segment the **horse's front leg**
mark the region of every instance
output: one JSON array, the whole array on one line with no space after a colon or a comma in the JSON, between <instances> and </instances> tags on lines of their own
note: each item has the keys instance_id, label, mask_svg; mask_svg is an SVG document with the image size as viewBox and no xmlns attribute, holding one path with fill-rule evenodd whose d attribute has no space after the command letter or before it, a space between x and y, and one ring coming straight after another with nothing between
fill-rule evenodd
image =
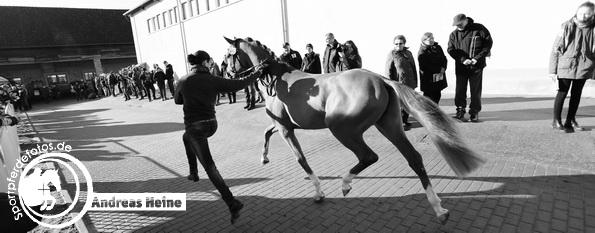
<instances>
[{"instance_id":1,"label":"horse's front leg","mask_svg":"<svg viewBox=\"0 0 595 233\"><path fill-rule=\"evenodd\" d=\"M281 135L284 140L290 147L293 151L296 158L298 162L302 167L308 175L313 184L315 188L315 194L314 198L315 202L319 202L323 200L326 195L321 191L319 178L316 176L310 167L303 153L300 145L295 136L293 129L287 129L283 128L279 130Z\"/></svg>"},{"instance_id":2,"label":"horse's front leg","mask_svg":"<svg viewBox=\"0 0 595 233\"><path fill-rule=\"evenodd\" d=\"M262 165L269 163L268 154L270 137L276 132L278 131L276 128L275 124L272 124L266 128L264 133L264 137L265 141L264 140L263 152L261 160Z\"/></svg>"}]
</instances>

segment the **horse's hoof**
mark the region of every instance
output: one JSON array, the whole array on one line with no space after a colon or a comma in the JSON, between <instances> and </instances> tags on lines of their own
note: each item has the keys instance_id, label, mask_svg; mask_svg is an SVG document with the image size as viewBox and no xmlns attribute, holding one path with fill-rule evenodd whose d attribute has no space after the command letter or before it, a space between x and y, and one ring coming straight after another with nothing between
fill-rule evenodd
<instances>
[{"instance_id":1,"label":"horse's hoof","mask_svg":"<svg viewBox=\"0 0 595 233\"><path fill-rule=\"evenodd\" d=\"M325 197L323 196L319 197L315 197L314 202L316 203L320 203L324 201Z\"/></svg>"},{"instance_id":2,"label":"horse's hoof","mask_svg":"<svg viewBox=\"0 0 595 233\"><path fill-rule=\"evenodd\" d=\"M449 218L449 212L447 212L439 216L438 217L442 224L445 225Z\"/></svg>"},{"instance_id":3,"label":"horse's hoof","mask_svg":"<svg viewBox=\"0 0 595 233\"><path fill-rule=\"evenodd\" d=\"M262 159L261 163L262 161L262 165L265 165L269 163L270 162L268 158L264 159Z\"/></svg>"},{"instance_id":4,"label":"horse's hoof","mask_svg":"<svg viewBox=\"0 0 595 233\"><path fill-rule=\"evenodd\" d=\"M351 188L349 189L343 189L342 192L345 197L349 192L350 192Z\"/></svg>"}]
</instances>

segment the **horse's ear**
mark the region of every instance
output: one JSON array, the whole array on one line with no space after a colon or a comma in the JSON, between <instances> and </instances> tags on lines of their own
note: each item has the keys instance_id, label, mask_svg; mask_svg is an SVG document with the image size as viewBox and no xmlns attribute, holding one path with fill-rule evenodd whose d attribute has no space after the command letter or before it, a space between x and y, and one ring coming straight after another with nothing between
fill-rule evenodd
<instances>
[{"instance_id":1,"label":"horse's ear","mask_svg":"<svg viewBox=\"0 0 595 233\"><path fill-rule=\"evenodd\" d=\"M224 36L224 39L231 45L233 45L235 41L236 40L232 40Z\"/></svg>"}]
</instances>

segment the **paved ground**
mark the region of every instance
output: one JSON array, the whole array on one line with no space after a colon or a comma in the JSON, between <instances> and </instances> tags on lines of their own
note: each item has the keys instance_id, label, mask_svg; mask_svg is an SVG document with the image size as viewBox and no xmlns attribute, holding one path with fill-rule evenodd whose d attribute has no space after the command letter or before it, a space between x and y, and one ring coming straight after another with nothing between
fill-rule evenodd
<instances>
[{"instance_id":1,"label":"paved ground","mask_svg":"<svg viewBox=\"0 0 595 233\"><path fill-rule=\"evenodd\" d=\"M373 128L365 134L366 141L380 156L380 160L354 180L353 189L346 198L341 195L339 177L356 163L356 157L331 136L327 130L298 131L297 136L313 169L322 179L322 187L327 197L321 205L313 202L313 187L287 147L277 134L272 137L270 149L271 164L260 166L260 155L263 129L269 125L263 107L247 112L242 109L243 103L228 105L226 97L218 108L219 130L210 140L211 149L218 167L233 192L246 206L239 221L234 225L229 224L229 214L218 193L200 168L201 181L194 183L186 180L188 167L181 139L183 132L181 107L174 105L172 100L151 102L134 100L125 102L120 97L83 102L64 101L48 105L39 104L29 114L37 132L47 142L64 142L76 149L70 153L82 161L92 175L95 192L162 192L187 193L187 212L88 212L91 228L101 232L123 231L158 232L474 232L595 232L595 99L583 99L577 118L589 131L566 134L555 132L550 127L552 98L527 97L486 97L480 123L460 123L461 130L469 143L490 162L466 179L457 179L427 137L426 132L417 122L407 135L422 155L431 180L443 202L443 206L451 211L450 221L444 226L439 223L427 201L419 180L396 149ZM452 98L446 95L441 104L447 113L453 113Z\"/></svg>"}]
</instances>

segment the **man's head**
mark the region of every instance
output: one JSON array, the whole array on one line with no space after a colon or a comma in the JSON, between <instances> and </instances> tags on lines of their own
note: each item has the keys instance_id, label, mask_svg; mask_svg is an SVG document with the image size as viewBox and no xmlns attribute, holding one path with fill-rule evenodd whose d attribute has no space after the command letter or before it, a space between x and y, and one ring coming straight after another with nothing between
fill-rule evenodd
<instances>
[{"instance_id":1,"label":"man's head","mask_svg":"<svg viewBox=\"0 0 595 233\"><path fill-rule=\"evenodd\" d=\"M586 2L582 4L578 7L575 18L582 23L587 23L593 20L593 19L595 15L595 4L591 2Z\"/></svg>"},{"instance_id":2,"label":"man's head","mask_svg":"<svg viewBox=\"0 0 595 233\"><path fill-rule=\"evenodd\" d=\"M325 35L326 39L326 43L330 45L333 44L334 44L335 40L335 38L333 34L334 33L328 33Z\"/></svg>"},{"instance_id":3,"label":"man's head","mask_svg":"<svg viewBox=\"0 0 595 233\"><path fill-rule=\"evenodd\" d=\"M458 30L462 30L466 27L468 23L468 19L465 14L459 14L455 16L453 20L453 26L456 26Z\"/></svg>"},{"instance_id":4,"label":"man's head","mask_svg":"<svg viewBox=\"0 0 595 233\"><path fill-rule=\"evenodd\" d=\"M163 62L166 67L169 63L166 61Z\"/></svg>"},{"instance_id":5,"label":"man's head","mask_svg":"<svg viewBox=\"0 0 595 233\"><path fill-rule=\"evenodd\" d=\"M287 42L286 41L283 45L284 50L287 54L288 53L291 51L290 44Z\"/></svg>"},{"instance_id":6,"label":"man's head","mask_svg":"<svg viewBox=\"0 0 595 233\"><path fill-rule=\"evenodd\" d=\"M313 47L311 43L309 43L306 45L306 49L308 52L309 53L313 51Z\"/></svg>"}]
</instances>

